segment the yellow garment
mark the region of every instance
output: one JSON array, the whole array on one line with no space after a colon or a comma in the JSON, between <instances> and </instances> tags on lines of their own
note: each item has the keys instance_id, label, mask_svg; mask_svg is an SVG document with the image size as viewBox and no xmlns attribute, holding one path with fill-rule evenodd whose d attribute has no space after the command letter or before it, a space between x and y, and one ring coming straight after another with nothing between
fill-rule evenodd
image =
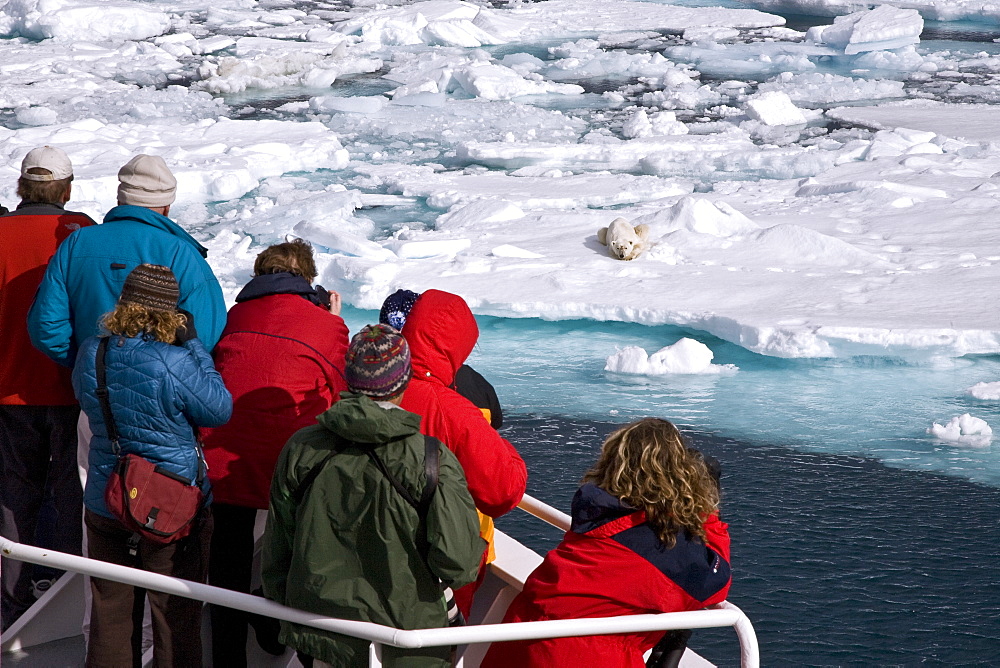
<instances>
[{"instance_id":1,"label":"yellow garment","mask_svg":"<svg viewBox=\"0 0 1000 668\"><path fill-rule=\"evenodd\" d=\"M494 543L494 524L492 519L478 511L480 522L480 535L488 544L487 564L491 563L496 559ZM491 410L488 408L479 408L487 421L491 423Z\"/></svg>"},{"instance_id":2,"label":"yellow garment","mask_svg":"<svg viewBox=\"0 0 1000 668\"><path fill-rule=\"evenodd\" d=\"M491 563L496 559L494 543L494 524L492 518L477 511L480 522L480 536L488 542L487 564Z\"/></svg>"}]
</instances>

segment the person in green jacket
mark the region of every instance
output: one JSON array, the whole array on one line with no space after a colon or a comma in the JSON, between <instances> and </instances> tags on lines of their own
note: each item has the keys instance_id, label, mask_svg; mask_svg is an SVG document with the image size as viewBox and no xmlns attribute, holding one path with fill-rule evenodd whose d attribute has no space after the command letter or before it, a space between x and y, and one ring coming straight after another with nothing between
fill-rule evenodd
<instances>
[{"instance_id":1,"label":"person in green jacket","mask_svg":"<svg viewBox=\"0 0 1000 668\"><path fill-rule=\"evenodd\" d=\"M437 628L449 625L443 588L461 586L475 580L485 544L479 536L478 518L460 463L447 447L420 434L420 417L398 407L412 373L408 344L398 331L387 325L371 325L356 333L347 352L345 375L350 390L318 418L318 424L300 430L289 440L278 459L271 487L269 511L263 546L262 580L265 597L288 606L331 617L371 622L402 629ZM279 640L310 658L338 667L368 666L369 642L283 621ZM384 647L383 665L409 668L450 666L450 647L403 649ZM437 450L438 482L420 513L410 502L420 499L426 490L425 457ZM411 497L409 502L387 477L391 475Z\"/></svg>"}]
</instances>

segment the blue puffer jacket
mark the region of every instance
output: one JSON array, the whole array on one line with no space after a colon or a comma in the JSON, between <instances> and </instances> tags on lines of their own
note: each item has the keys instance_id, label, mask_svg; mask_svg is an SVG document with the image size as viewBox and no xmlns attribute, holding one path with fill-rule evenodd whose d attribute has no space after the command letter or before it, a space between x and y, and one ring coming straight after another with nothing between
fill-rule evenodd
<instances>
[{"instance_id":1,"label":"blue puffer jacket","mask_svg":"<svg viewBox=\"0 0 1000 668\"><path fill-rule=\"evenodd\" d=\"M69 236L59 247L49 264L28 316L29 335L36 348L63 365L73 366L76 350L84 340L99 333L98 322L104 314L114 309L127 275L139 264L148 263L169 266L177 278L180 290L178 307L191 313L200 339L209 350L214 347L226 323L226 309L220 286L204 257L208 252L183 229L165 216L144 207L121 205L110 210L101 224L82 229Z\"/></svg>"},{"instance_id":2,"label":"blue puffer jacket","mask_svg":"<svg viewBox=\"0 0 1000 668\"><path fill-rule=\"evenodd\" d=\"M198 339L189 340L182 347L144 339L142 335L130 338L112 335L105 362L110 403L123 451L136 454L191 480L196 479L199 471L199 457L192 425L201 427L220 426L229 420L232 410L232 398L204 347ZM96 391L96 353L100 338L92 336L82 344L72 376L74 390L93 432L89 457L89 470L84 497L85 507L96 513L110 518L103 499L104 488L116 461ZM204 485L206 493L210 484L206 475Z\"/></svg>"}]
</instances>

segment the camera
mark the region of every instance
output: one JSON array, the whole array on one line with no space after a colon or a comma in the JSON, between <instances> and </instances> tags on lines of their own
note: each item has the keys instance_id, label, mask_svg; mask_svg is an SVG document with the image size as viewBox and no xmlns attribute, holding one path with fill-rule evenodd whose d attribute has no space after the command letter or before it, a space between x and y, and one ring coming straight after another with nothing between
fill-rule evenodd
<instances>
[{"instance_id":1,"label":"camera","mask_svg":"<svg viewBox=\"0 0 1000 668\"><path fill-rule=\"evenodd\" d=\"M329 291L319 284L314 287L315 293L315 298L317 305L321 306L326 309L329 310L331 306L331 296Z\"/></svg>"}]
</instances>

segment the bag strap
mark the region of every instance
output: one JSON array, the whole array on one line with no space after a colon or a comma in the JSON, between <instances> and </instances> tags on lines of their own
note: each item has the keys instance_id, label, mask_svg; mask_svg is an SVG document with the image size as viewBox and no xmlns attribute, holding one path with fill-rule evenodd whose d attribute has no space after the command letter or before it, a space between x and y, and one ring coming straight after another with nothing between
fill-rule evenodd
<instances>
[{"instance_id":1,"label":"bag strap","mask_svg":"<svg viewBox=\"0 0 1000 668\"><path fill-rule=\"evenodd\" d=\"M97 387L95 392L100 404L107 433L116 455L120 451L119 434L110 404L105 359L110 337L102 337L99 343L96 354L96 373Z\"/></svg>"}]
</instances>

